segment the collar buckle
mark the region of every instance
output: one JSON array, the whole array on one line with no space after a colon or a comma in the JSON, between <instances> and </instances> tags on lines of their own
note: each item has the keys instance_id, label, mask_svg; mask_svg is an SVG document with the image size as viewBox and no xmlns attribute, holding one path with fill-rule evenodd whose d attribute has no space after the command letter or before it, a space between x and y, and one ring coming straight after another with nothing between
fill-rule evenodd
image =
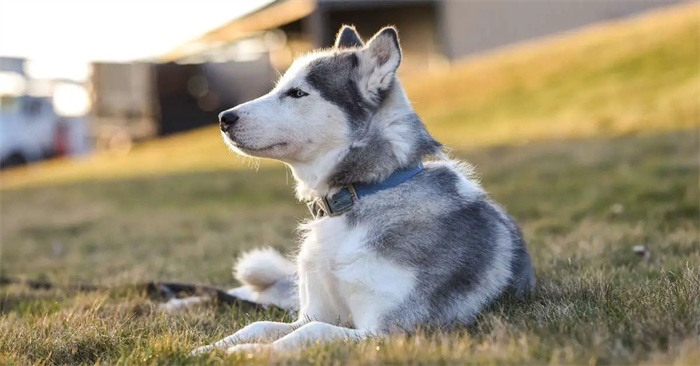
<instances>
[{"instance_id":1,"label":"collar buckle","mask_svg":"<svg viewBox=\"0 0 700 366\"><path fill-rule=\"evenodd\" d=\"M314 219L317 219L326 216L338 216L352 209L361 196L363 197L387 189L392 188L410 179L425 169L421 161L415 166L410 168L398 170L393 173L383 181L378 183L363 183L349 184L342 187L332 197L324 196L307 203L307 205Z\"/></svg>"},{"instance_id":2,"label":"collar buckle","mask_svg":"<svg viewBox=\"0 0 700 366\"><path fill-rule=\"evenodd\" d=\"M352 209L358 199L357 193L353 185L345 185L331 197L324 196L306 204L314 218L320 218L326 216L332 217L341 215L346 212Z\"/></svg>"}]
</instances>

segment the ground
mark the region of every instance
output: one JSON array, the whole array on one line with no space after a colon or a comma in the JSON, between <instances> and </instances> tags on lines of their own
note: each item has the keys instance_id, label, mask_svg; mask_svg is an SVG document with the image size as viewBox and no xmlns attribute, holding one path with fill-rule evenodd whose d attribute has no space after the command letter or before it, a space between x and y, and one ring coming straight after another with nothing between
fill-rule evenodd
<instances>
[{"instance_id":1,"label":"ground","mask_svg":"<svg viewBox=\"0 0 700 366\"><path fill-rule=\"evenodd\" d=\"M475 165L485 188L520 222L532 254L538 279L538 292L524 301L503 301L486 311L472 327L457 331L315 347L294 358L211 355L189 359L189 350L229 335L247 323L261 319L285 319L285 315L272 311L247 312L237 307L198 307L179 315L161 314L145 295L127 289L90 293L60 290L38 291L16 286L0 287L0 363L201 363L221 361L265 364L288 361L308 364L439 363L700 364L700 196L698 192L700 18L696 2L637 19L596 27L579 33L469 61L442 75L407 77L405 84L430 131L453 148L452 154ZM87 282L117 287L155 278L233 287L229 267L240 250L266 244L287 252L295 247L295 223L309 216L304 205L293 200L291 175L277 163L239 162L226 150L214 128L207 129L138 147L126 156L101 155L81 162L60 161L0 175L1 270L4 275L49 279L60 284ZM638 244L650 250L648 259L633 252Z\"/></svg>"}]
</instances>

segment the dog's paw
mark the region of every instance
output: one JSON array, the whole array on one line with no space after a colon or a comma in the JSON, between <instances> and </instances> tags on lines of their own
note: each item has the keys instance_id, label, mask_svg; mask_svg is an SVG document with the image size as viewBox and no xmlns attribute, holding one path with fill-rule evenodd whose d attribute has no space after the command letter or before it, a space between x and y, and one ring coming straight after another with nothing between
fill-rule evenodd
<instances>
[{"instance_id":1,"label":"dog's paw","mask_svg":"<svg viewBox=\"0 0 700 366\"><path fill-rule=\"evenodd\" d=\"M232 354L259 354L271 351L271 346L268 344L252 343L247 344L243 344L235 345L227 349L227 354L231 355Z\"/></svg>"},{"instance_id":2,"label":"dog's paw","mask_svg":"<svg viewBox=\"0 0 700 366\"><path fill-rule=\"evenodd\" d=\"M181 299L173 298L166 302L158 305L158 311L170 314L176 314L182 312L191 307L203 303L208 302L208 298L198 297L188 297Z\"/></svg>"},{"instance_id":3,"label":"dog's paw","mask_svg":"<svg viewBox=\"0 0 700 366\"><path fill-rule=\"evenodd\" d=\"M190 356L196 356L211 352L216 348L212 345L207 345L205 346L199 347L189 353Z\"/></svg>"}]
</instances>

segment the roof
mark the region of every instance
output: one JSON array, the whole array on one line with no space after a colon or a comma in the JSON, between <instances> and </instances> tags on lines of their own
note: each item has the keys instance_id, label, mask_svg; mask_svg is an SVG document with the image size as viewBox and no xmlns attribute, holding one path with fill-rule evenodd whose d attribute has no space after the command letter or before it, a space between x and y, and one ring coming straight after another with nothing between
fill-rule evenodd
<instances>
[{"instance_id":1,"label":"roof","mask_svg":"<svg viewBox=\"0 0 700 366\"><path fill-rule=\"evenodd\" d=\"M313 0L276 0L264 7L241 17L237 18L222 26L214 29L197 38L183 44L160 57L160 61L174 61L193 54L211 47L241 39L253 34L278 27L306 17L316 9L317 3Z\"/></svg>"}]
</instances>

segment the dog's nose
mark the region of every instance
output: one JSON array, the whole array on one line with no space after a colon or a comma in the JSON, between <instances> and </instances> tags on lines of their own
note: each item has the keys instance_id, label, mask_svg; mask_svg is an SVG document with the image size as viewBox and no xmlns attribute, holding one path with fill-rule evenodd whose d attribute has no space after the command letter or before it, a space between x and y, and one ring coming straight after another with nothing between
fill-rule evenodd
<instances>
[{"instance_id":1,"label":"dog's nose","mask_svg":"<svg viewBox=\"0 0 700 366\"><path fill-rule=\"evenodd\" d=\"M219 114L219 118L220 126L221 131L225 132L231 127L239 120L239 116L236 112L232 111L226 111Z\"/></svg>"}]
</instances>

